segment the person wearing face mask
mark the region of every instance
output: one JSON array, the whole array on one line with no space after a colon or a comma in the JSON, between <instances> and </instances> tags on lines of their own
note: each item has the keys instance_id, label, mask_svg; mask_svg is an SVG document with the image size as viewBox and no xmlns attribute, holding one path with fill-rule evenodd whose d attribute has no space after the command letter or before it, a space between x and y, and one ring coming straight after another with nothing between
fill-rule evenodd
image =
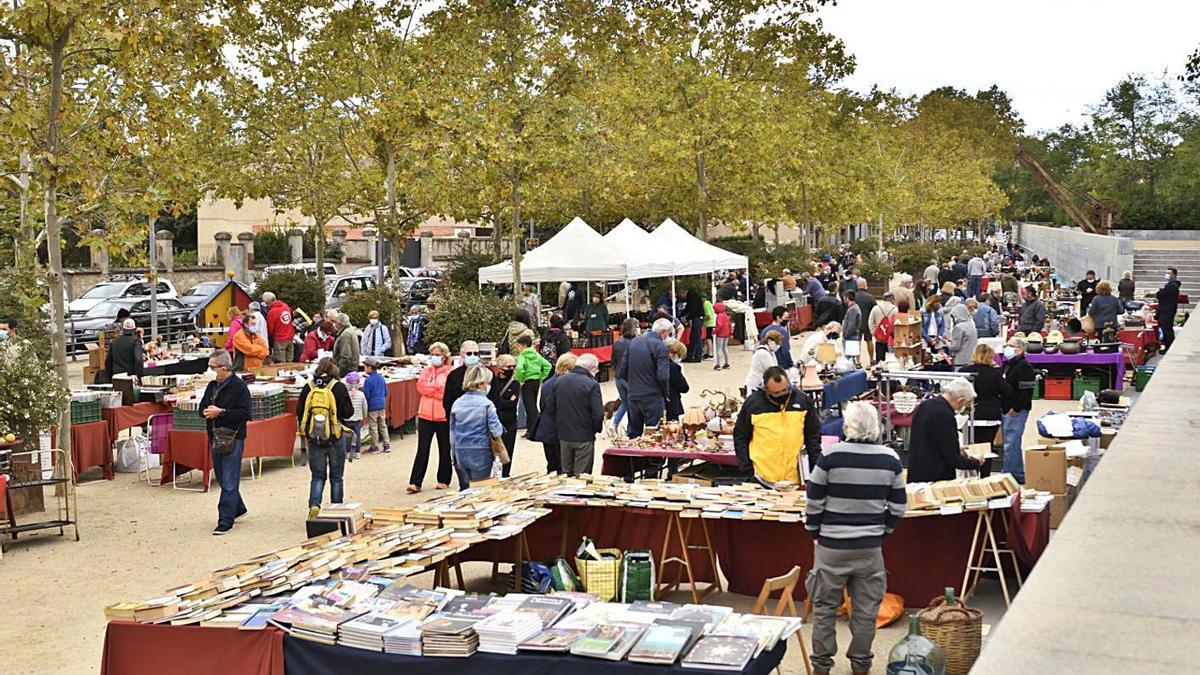
<instances>
[{"instance_id":1,"label":"person wearing face mask","mask_svg":"<svg viewBox=\"0 0 1200 675\"><path fill-rule=\"evenodd\" d=\"M559 378L572 372L578 363L576 355L568 352L558 358L554 370L541 387L540 404L543 413L539 418L539 423L536 431L535 440L542 443L548 474L557 474L562 473L561 460L561 451L556 420L554 416L544 414L547 404L554 394Z\"/></svg>"},{"instance_id":2,"label":"person wearing face mask","mask_svg":"<svg viewBox=\"0 0 1200 675\"><path fill-rule=\"evenodd\" d=\"M337 316L337 322L340 329L334 343L333 352L333 358L340 372L345 373L357 371L361 360L358 331L351 321L349 315L340 312Z\"/></svg>"},{"instance_id":3,"label":"person wearing face mask","mask_svg":"<svg viewBox=\"0 0 1200 675\"><path fill-rule=\"evenodd\" d=\"M678 341L673 340L668 343L668 353L670 357L669 370L669 387L665 405L666 418L670 421L677 421L683 414L682 394L689 392L689 385L684 375L681 365L685 358L688 351L687 347Z\"/></svg>"},{"instance_id":4,"label":"person wearing face mask","mask_svg":"<svg viewBox=\"0 0 1200 675\"><path fill-rule=\"evenodd\" d=\"M1178 308L1181 283L1178 279L1178 273L1176 268L1170 267L1164 278L1164 284L1156 293L1156 298L1158 305L1156 312L1156 320L1161 331L1162 343L1161 354L1166 354L1175 339L1174 332L1175 318Z\"/></svg>"},{"instance_id":5,"label":"person wearing face mask","mask_svg":"<svg viewBox=\"0 0 1200 675\"><path fill-rule=\"evenodd\" d=\"M8 341L19 337L16 330L17 326L16 320L12 319L8 319L0 322L0 341ZM120 311L118 314L118 318L120 318Z\"/></svg>"},{"instance_id":6,"label":"person wearing face mask","mask_svg":"<svg viewBox=\"0 0 1200 675\"><path fill-rule=\"evenodd\" d=\"M1080 305L1079 316L1085 316L1088 314L1088 309L1092 301L1095 297L1097 288L1099 281L1094 270L1086 270L1085 279L1078 282L1076 289L1080 296Z\"/></svg>"},{"instance_id":7,"label":"person wearing face mask","mask_svg":"<svg viewBox=\"0 0 1200 675\"><path fill-rule=\"evenodd\" d=\"M996 353L992 347L981 341L974 349L972 363L961 368L961 372L974 375L973 384L976 393L974 417L974 425L972 431L972 443L988 442L994 444L996 433L1000 427L1007 400L1012 396L1012 390L996 362Z\"/></svg>"},{"instance_id":8,"label":"person wearing face mask","mask_svg":"<svg viewBox=\"0 0 1200 675\"><path fill-rule=\"evenodd\" d=\"M240 362L237 368L238 372L249 372L261 367L263 360L269 356L270 351L266 341L257 329L258 316L254 314L248 314L242 328L234 337L234 347L238 357L235 361Z\"/></svg>"},{"instance_id":9,"label":"person wearing face mask","mask_svg":"<svg viewBox=\"0 0 1200 675\"><path fill-rule=\"evenodd\" d=\"M360 351L363 356L388 356L392 349L392 341L388 327L380 321L380 312L373 310L368 313L368 324L362 332L360 343Z\"/></svg>"},{"instance_id":10,"label":"person wearing face mask","mask_svg":"<svg viewBox=\"0 0 1200 675\"><path fill-rule=\"evenodd\" d=\"M447 379L452 367L448 361L449 349L444 343L436 342L429 346L429 362L418 377L416 387L421 396L417 422L418 446L406 492L410 494L419 492L428 466L430 451L433 439L437 436L439 456L436 489L442 490L448 487L452 474L450 435L447 413L443 405Z\"/></svg>"},{"instance_id":11,"label":"person wearing face mask","mask_svg":"<svg viewBox=\"0 0 1200 675\"><path fill-rule=\"evenodd\" d=\"M499 420L505 429L501 437L510 459L510 463L502 464L502 476L509 477L511 469L511 462L514 457L515 443L517 431L517 411L520 394L520 386L513 377L517 361L510 353L497 357L497 375L491 382L488 397L495 405Z\"/></svg>"},{"instance_id":12,"label":"person wearing face mask","mask_svg":"<svg viewBox=\"0 0 1200 675\"><path fill-rule=\"evenodd\" d=\"M387 393L386 381L378 371L379 361L374 357L368 357L364 363L364 372L366 376L362 386L363 393L367 400L368 453L378 452L382 446L382 452L390 452L390 433L388 428L386 399Z\"/></svg>"},{"instance_id":13,"label":"person wearing face mask","mask_svg":"<svg viewBox=\"0 0 1200 675\"><path fill-rule=\"evenodd\" d=\"M844 296L846 307L846 312L842 322L842 330L843 348L846 355L857 367L859 358L863 353L861 346L862 330L865 320L856 301L856 291L852 290L846 292Z\"/></svg>"},{"instance_id":14,"label":"person wearing face mask","mask_svg":"<svg viewBox=\"0 0 1200 675\"><path fill-rule=\"evenodd\" d=\"M1001 420L1002 434L1004 442L1003 471L1013 474L1020 483L1024 483L1025 475L1023 463L1022 440L1026 423L1032 407L1032 395L1036 382L1036 375L1032 367L1025 358L1026 341L1019 338L1011 338L1004 349L1005 360L1004 377L1010 389L1010 395L1004 401L1005 414Z\"/></svg>"},{"instance_id":15,"label":"person wearing face mask","mask_svg":"<svg viewBox=\"0 0 1200 675\"><path fill-rule=\"evenodd\" d=\"M838 355L842 355L841 324L835 321L827 323L821 328L808 336L798 354L798 363L803 364L815 360L818 347L822 344L830 343L834 344Z\"/></svg>"},{"instance_id":16,"label":"person wearing face mask","mask_svg":"<svg viewBox=\"0 0 1200 675\"><path fill-rule=\"evenodd\" d=\"M603 332L607 330L608 324L608 313L607 306L602 300L601 293L593 293L591 296L591 302L585 307L584 312L585 322L584 327L584 331L590 333L594 331Z\"/></svg>"},{"instance_id":17,"label":"person wearing face mask","mask_svg":"<svg viewBox=\"0 0 1200 675\"><path fill-rule=\"evenodd\" d=\"M447 377L443 398L443 405L445 413L448 417L455 401L464 393L463 383L467 367L480 364L480 357L478 344L472 340L466 340L461 343L459 357Z\"/></svg>"},{"instance_id":18,"label":"person wearing face mask","mask_svg":"<svg viewBox=\"0 0 1200 675\"><path fill-rule=\"evenodd\" d=\"M768 369L779 366L776 355L781 346L783 338L781 333L772 330L766 332L752 355L750 367L745 381L744 388L747 395L763 387L763 375Z\"/></svg>"},{"instance_id":19,"label":"person wearing face mask","mask_svg":"<svg viewBox=\"0 0 1200 675\"><path fill-rule=\"evenodd\" d=\"M811 398L791 385L785 371L777 366L770 366L762 375L763 386L748 396L737 416L733 434L735 451L740 469L746 473L752 473L759 482L772 489L779 481L789 481L799 485L801 476L799 454L803 449L813 467L821 452L821 438L819 417Z\"/></svg>"},{"instance_id":20,"label":"person wearing face mask","mask_svg":"<svg viewBox=\"0 0 1200 675\"><path fill-rule=\"evenodd\" d=\"M517 341L518 352L514 376L521 387L521 397L524 409L526 422L525 439L534 440L539 415L538 404L538 394L541 383L549 374L552 368L549 361L533 348L533 339L531 335L522 335Z\"/></svg>"},{"instance_id":21,"label":"person wearing face mask","mask_svg":"<svg viewBox=\"0 0 1200 675\"><path fill-rule=\"evenodd\" d=\"M552 393L545 402L545 414L554 419L560 448L560 465L562 473L574 476L592 473L594 460L595 436L602 431L604 416L603 404L599 384L596 380L599 364L595 355L589 353L579 356L571 372L558 378Z\"/></svg>"},{"instance_id":22,"label":"person wearing face mask","mask_svg":"<svg viewBox=\"0 0 1200 675\"><path fill-rule=\"evenodd\" d=\"M954 479L957 469L978 470L984 466L984 461L967 456L960 445L955 414L966 409L976 397L973 385L965 378L957 378L944 384L939 395L925 400L917 408L913 417L910 436L907 478L909 482L929 482Z\"/></svg>"},{"instance_id":23,"label":"person wearing face mask","mask_svg":"<svg viewBox=\"0 0 1200 675\"><path fill-rule=\"evenodd\" d=\"M304 347L300 358L302 362L310 362L316 360L320 351L331 352L335 341L334 337L335 325L329 321L324 321L313 330L309 332L305 340Z\"/></svg>"}]
</instances>

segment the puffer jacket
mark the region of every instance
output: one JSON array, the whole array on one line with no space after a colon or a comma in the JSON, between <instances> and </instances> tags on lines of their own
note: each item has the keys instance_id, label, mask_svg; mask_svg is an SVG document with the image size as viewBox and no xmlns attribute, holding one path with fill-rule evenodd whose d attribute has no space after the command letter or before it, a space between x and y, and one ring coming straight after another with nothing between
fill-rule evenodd
<instances>
[{"instance_id":1,"label":"puffer jacket","mask_svg":"<svg viewBox=\"0 0 1200 675\"><path fill-rule=\"evenodd\" d=\"M474 390L465 393L454 403L450 415L451 444L456 452L490 450L491 446L490 436L501 437L505 430L499 419L495 406L489 399L485 392Z\"/></svg>"},{"instance_id":2,"label":"puffer jacket","mask_svg":"<svg viewBox=\"0 0 1200 675\"><path fill-rule=\"evenodd\" d=\"M509 354L516 355L522 351L522 347L517 344L517 340L523 335L527 335L536 341L536 336L533 330L523 323L514 320L509 322L504 338L508 342Z\"/></svg>"},{"instance_id":3,"label":"puffer jacket","mask_svg":"<svg viewBox=\"0 0 1200 675\"><path fill-rule=\"evenodd\" d=\"M421 396L419 407L418 418L434 422L442 422L448 419L442 403L446 385L446 379L452 368L448 363L437 367L430 365L424 368L418 378L416 388Z\"/></svg>"}]
</instances>

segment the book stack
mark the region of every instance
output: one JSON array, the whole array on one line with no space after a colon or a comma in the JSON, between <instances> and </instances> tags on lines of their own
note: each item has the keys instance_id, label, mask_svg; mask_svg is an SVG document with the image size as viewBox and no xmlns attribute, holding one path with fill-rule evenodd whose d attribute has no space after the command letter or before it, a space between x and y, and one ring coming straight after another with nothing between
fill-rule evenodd
<instances>
[{"instance_id":1,"label":"book stack","mask_svg":"<svg viewBox=\"0 0 1200 675\"><path fill-rule=\"evenodd\" d=\"M491 615L475 624L474 628L479 640L479 652L516 655L519 644L541 633L543 627L539 616L531 612L519 611L508 611Z\"/></svg>"},{"instance_id":2,"label":"book stack","mask_svg":"<svg viewBox=\"0 0 1200 675\"><path fill-rule=\"evenodd\" d=\"M637 642L628 653L628 660L633 662L666 665L672 665L690 645L699 632L697 627L685 625L659 624L657 623L646 628Z\"/></svg>"},{"instance_id":3,"label":"book stack","mask_svg":"<svg viewBox=\"0 0 1200 675\"><path fill-rule=\"evenodd\" d=\"M386 632L383 637L383 649L385 653L412 656L423 656L422 638L418 622L406 622Z\"/></svg>"},{"instance_id":4,"label":"book stack","mask_svg":"<svg viewBox=\"0 0 1200 675\"><path fill-rule=\"evenodd\" d=\"M437 615L420 626L420 631L424 656L435 656L465 658L473 655L479 648L479 638L473 627L479 620L467 618L457 618Z\"/></svg>"},{"instance_id":5,"label":"book stack","mask_svg":"<svg viewBox=\"0 0 1200 675\"><path fill-rule=\"evenodd\" d=\"M402 626L413 623L411 620L399 618L376 612L371 612L344 623L338 629L337 644L378 652L384 651L384 635L390 631Z\"/></svg>"},{"instance_id":6,"label":"book stack","mask_svg":"<svg viewBox=\"0 0 1200 675\"><path fill-rule=\"evenodd\" d=\"M681 661L681 665L686 668L731 671L742 671L755 655L758 644L754 638L736 636L711 635L702 637Z\"/></svg>"},{"instance_id":7,"label":"book stack","mask_svg":"<svg viewBox=\"0 0 1200 675\"><path fill-rule=\"evenodd\" d=\"M586 631L581 628L561 628L553 627L545 630L533 637L518 644L518 649L524 651L559 652L568 652L575 642L583 636Z\"/></svg>"},{"instance_id":8,"label":"book stack","mask_svg":"<svg viewBox=\"0 0 1200 675\"><path fill-rule=\"evenodd\" d=\"M573 644L569 652L574 655L618 661L622 659L628 654L643 632L643 627L633 624L601 624L592 628Z\"/></svg>"},{"instance_id":9,"label":"book stack","mask_svg":"<svg viewBox=\"0 0 1200 675\"><path fill-rule=\"evenodd\" d=\"M346 503L342 504L331 504L321 507L316 520L334 522L338 524L340 530L343 535L351 535L366 528L367 522L366 511L360 503Z\"/></svg>"}]
</instances>

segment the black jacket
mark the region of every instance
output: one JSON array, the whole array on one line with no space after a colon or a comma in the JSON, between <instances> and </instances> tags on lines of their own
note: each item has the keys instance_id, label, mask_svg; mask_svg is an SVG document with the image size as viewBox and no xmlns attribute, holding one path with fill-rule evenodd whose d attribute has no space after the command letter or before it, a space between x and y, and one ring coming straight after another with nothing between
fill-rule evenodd
<instances>
[{"instance_id":1,"label":"black jacket","mask_svg":"<svg viewBox=\"0 0 1200 675\"><path fill-rule=\"evenodd\" d=\"M737 416L733 434L735 450L740 470L746 473L754 472L750 449L756 424L754 417L772 413L781 413L781 406L768 398L764 389L758 389L747 398ZM797 406L805 412L803 439L795 439L797 452L802 446L810 461L810 467L814 467L821 453L821 435L819 414L809 396L805 393L793 387L790 391L793 410Z\"/></svg>"},{"instance_id":2,"label":"black jacket","mask_svg":"<svg viewBox=\"0 0 1200 675\"><path fill-rule=\"evenodd\" d=\"M1168 317L1172 322L1178 309L1179 297L1181 283L1177 278L1164 283L1163 287L1156 292L1156 299L1158 302L1158 307L1156 313L1156 317ZM1159 318L1160 323L1164 321Z\"/></svg>"},{"instance_id":3,"label":"black jacket","mask_svg":"<svg viewBox=\"0 0 1200 675\"><path fill-rule=\"evenodd\" d=\"M975 416L976 420L999 421L1007 407L1006 401L1011 397L1012 390L1000 369L996 367L972 364L962 368L961 372L975 374L974 387L977 396L975 402Z\"/></svg>"},{"instance_id":4,"label":"black jacket","mask_svg":"<svg viewBox=\"0 0 1200 675\"><path fill-rule=\"evenodd\" d=\"M143 376L143 343L135 334L123 334L114 340L109 347L105 361L105 368L110 378L114 375L121 374L133 375L139 377Z\"/></svg>"},{"instance_id":5,"label":"black jacket","mask_svg":"<svg viewBox=\"0 0 1200 675\"><path fill-rule=\"evenodd\" d=\"M496 406L500 422L506 427L511 427L517 423L517 409L521 386L511 375L507 378L494 377L490 385L489 398ZM447 381L447 390L449 387L449 375ZM459 384L461 390L461 380Z\"/></svg>"},{"instance_id":6,"label":"black jacket","mask_svg":"<svg viewBox=\"0 0 1200 675\"><path fill-rule=\"evenodd\" d=\"M558 357L570 351L572 347L571 339L563 330L551 327L546 332L542 334L538 349L539 353L551 363L552 368L556 365Z\"/></svg>"},{"instance_id":7,"label":"black jacket","mask_svg":"<svg viewBox=\"0 0 1200 675\"><path fill-rule=\"evenodd\" d=\"M619 372L621 363L626 353L627 348L632 340L623 335L614 342L612 347L611 364L613 373Z\"/></svg>"},{"instance_id":8,"label":"black jacket","mask_svg":"<svg viewBox=\"0 0 1200 675\"><path fill-rule=\"evenodd\" d=\"M943 267L939 272L938 277L938 289L940 290L943 285L947 282L951 282L956 283L957 281L954 272L951 268L947 268Z\"/></svg>"},{"instance_id":9,"label":"black jacket","mask_svg":"<svg viewBox=\"0 0 1200 675\"><path fill-rule=\"evenodd\" d=\"M953 276L953 281L957 282L967 277L967 266L961 262L956 262L952 265L951 269Z\"/></svg>"},{"instance_id":10,"label":"black jacket","mask_svg":"<svg viewBox=\"0 0 1200 675\"><path fill-rule=\"evenodd\" d=\"M558 377L552 394L544 401L545 407L541 414L554 418L560 442L592 442L603 427L604 411L599 384L585 368L577 367L570 373Z\"/></svg>"},{"instance_id":11,"label":"black jacket","mask_svg":"<svg viewBox=\"0 0 1200 675\"><path fill-rule=\"evenodd\" d=\"M337 416L340 421L344 422L354 415L353 404L346 386L341 380L337 380L331 385L337 409ZM305 417L306 403L313 383L320 387L328 386L328 380L322 377L318 377L302 388L297 405L297 417L302 423Z\"/></svg>"},{"instance_id":12,"label":"black jacket","mask_svg":"<svg viewBox=\"0 0 1200 675\"><path fill-rule=\"evenodd\" d=\"M908 482L928 482L954 479L956 469L976 469L980 466L976 460L962 456L954 412L943 396L936 396L921 403L916 410L912 422L909 449Z\"/></svg>"},{"instance_id":13,"label":"black jacket","mask_svg":"<svg viewBox=\"0 0 1200 675\"><path fill-rule=\"evenodd\" d=\"M680 364L671 361L668 366L670 374L669 390L665 410L668 420L675 421L683 414L682 393L689 392L689 385L684 375Z\"/></svg>"},{"instance_id":14,"label":"black jacket","mask_svg":"<svg viewBox=\"0 0 1200 675\"><path fill-rule=\"evenodd\" d=\"M876 299L866 290L857 290L855 297L855 303L859 306L862 318L861 325L861 334L863 339L870 340L875 340L870 331L868 320L872 311L877 305Z\"/></svg>"},{"instance_id":15,"label":"black jacket","mask_svg":"<svg viewBox=\"0 0 1200 675\"><path fill-rule=\"evenodd\" d=\"M1010 394L1006 401L1005 410L1027 411L1032 409L1032 395L1036 379L1035 371L1022 354L1006 364L1004 376L1010 388Z\"/></svg>"},{"instance_id":16,"label":"black jacket","mask_svg":"<svg viewBox=\"0 0 1200 675\"><path fill-rule=\"evenodd\" d=\"M815 313L813 325L817 330L821 329L828 323L832 321L836 321L840 323L844 317L844 304L833 294L828 294L818 300L815 307Z\"/></svg>"},{"instance_id":17,"label":"black jacket","mask_svg":"<svg viewBox=\"0 0 1200 675\"><path fill-rule=\"evenodd\" d=\"M448 373L442 401L447 420L449 419L451 410L453 405L463 393L463 382L467 368L464 364L454 368Z\"/></svg>"},{"instance_id":18,"label":"black jacket","mask_svg":"<svg viewBox=\"0 0 1200 675\"><path fill-rule=\"evenodd\" d=\"M236 438L244 440L246 436L246 425L252 414L251 396L246 384L237 375L231 375L223 382L219 383L214 380L209 383L201 399L199 407L202 413L210 404L222 408L223 412L214 420L206 420L206 430L211 441L214 426L232 429L236 429Z\"/></svg>"},{"instance_id":19,"label":"black jacket","mask_svg":"<svg viewBox=\"0 0 1200 675\"><path fill-rule=\"evenodd\" d=\"M685 310L687 318L691 321L699 320L703 320L705 316L703 301L698 293L695 290L687 292L685 301L686 305Z\"/></svg>"}]
</instances>

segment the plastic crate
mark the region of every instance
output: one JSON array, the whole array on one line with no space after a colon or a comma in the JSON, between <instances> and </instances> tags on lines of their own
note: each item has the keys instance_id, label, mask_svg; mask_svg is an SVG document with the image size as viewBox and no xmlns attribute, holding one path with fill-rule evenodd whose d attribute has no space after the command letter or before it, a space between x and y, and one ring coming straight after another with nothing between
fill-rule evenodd
<instances>
[{"instance_id":1,"label":"plastic crate","mask_svg":"<svg viewBox=\"0 0 1200 675\"><path fill-rule=\"evenodd\" d=\"M1068 375L1066 376L1047 376L1044 381L1044 398L1047 400L1074 400L1072 389L1072 377Z\"/></svg>"},{"instance_id":2,"label":"plastic crate","mask_svg":"<svg viewBox=\"0 0 1200 675\"><path fill-rule=\"evenodd\" d=\"M1136 391L1141 392L1145 389L1153 374L1157 366L1140 366L1136 368L1134 379L1134 387Z\"/></svg>"},{"instance_id":3,"label":"plastic crate","mask_svg":"<svg viewBox=\"0 0 1200 675\"><path fill-rule=\"evenodd\" d=\"M101 401L97 398L93 400L85 401L72 400L70 407L71 424L84 424L99 421L101 418Z\"/></svg>"},{"instance_id":4,"label":"plastic crate","mask_svg":"<svg viewBox=\"0 0 1200 675\"><path fill-rule=\"evenodd\" d=\"M1094 394L1098 396L1102 387L1101 378L1096 376L1086 376L1077 374L1073 379L1072 388L1072 400L1080 400L1086 391L1090 391Z\"/></svg>"},{"instance_id":5,"label":"plastic crate","mask_svg":"<svg viewBox=\"0 0 1200 675\"><path fill-rule=\"evenodd\" d=\"M176 407L173 412L173 427L175 430L194 431L206 431L206 426L205 420L198 409L189 409Z\"/></svg>"}]
</instances>

